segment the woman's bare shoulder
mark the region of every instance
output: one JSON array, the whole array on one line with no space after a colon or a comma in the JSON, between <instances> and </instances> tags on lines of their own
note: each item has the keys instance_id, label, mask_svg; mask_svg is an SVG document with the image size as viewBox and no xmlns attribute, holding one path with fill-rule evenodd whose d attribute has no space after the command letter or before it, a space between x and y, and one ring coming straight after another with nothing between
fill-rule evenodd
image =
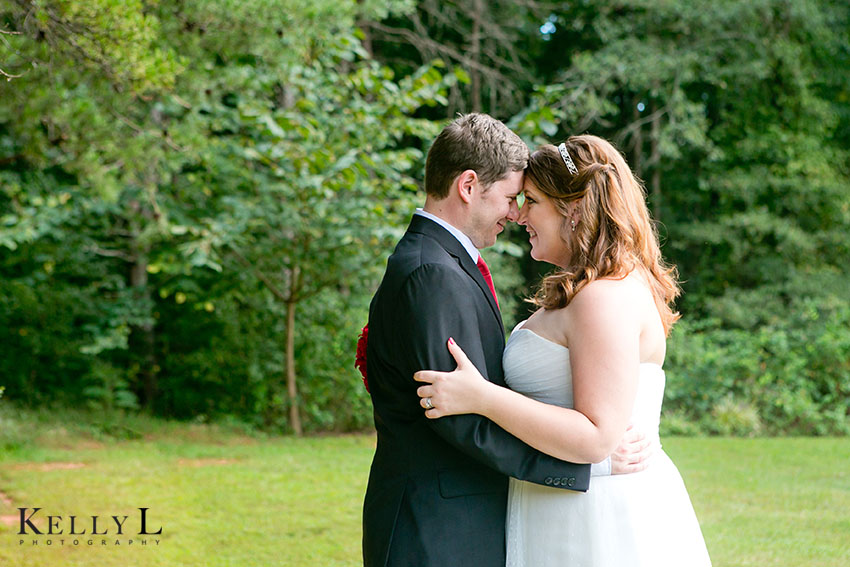
<instances>
[{"instance_id":1,"label":"woman's bare shoulder","mask_svg":"<svg viewBox=\"0 0 850 567\"><path fill-rule=\"evenodd\" d=\"M624 278L615 279L609 278L596 280L583 287L573 298L568 307L566 315L569 326L584 329L596 327L627 326L632 322L638 325L641 318L641 314L648 297L648 289L641 283L628 276Z\"/></svg>"},{"instance_id":2,"label":"woman's bare shoulder","mask_svg":"<svg viewBox=\"0 0 850 567\"><path fill-rule=\"evenodd\" d=\"M632 302L645 291L645 287L630 276L622 278L612 278L598 279L585 285L572 299L571 305L580 308L592 307L596 308L613 305L619 305Z\"/></svg>"}]
</instances>

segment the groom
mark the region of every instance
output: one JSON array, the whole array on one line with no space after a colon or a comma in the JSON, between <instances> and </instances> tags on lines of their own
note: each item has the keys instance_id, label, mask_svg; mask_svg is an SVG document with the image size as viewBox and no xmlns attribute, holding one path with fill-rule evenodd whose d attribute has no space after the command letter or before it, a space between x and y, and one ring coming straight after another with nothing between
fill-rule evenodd
<instances>
[{"instance_id":1,"label":"groom","mask_svg":"<svg viewBox=\"0 0 850 567\"><path fill-rule=\"evenodd\" d=\"M538 452L479 415L460 415L433 420L425 419L412 375L420 369L453 370L455 365L445 342L452 337L486 378L504 386L501 360L505 333L492 280L479 250L493 245L507 223L518 218L517 196L520 192L529 151L520 138L500 122L485 114L469 114L456 119L439 134L428 153L425 172L426 201L424 210L417 210L406 232L389 259L386 273L370 307L367 354L369 383L378 438L363 510L363 553L365 566L493 567L505 564L505 527L508 476L560 489L584 491L589 487L590 466L567 463Z\"/></svg>"}]
</instances>

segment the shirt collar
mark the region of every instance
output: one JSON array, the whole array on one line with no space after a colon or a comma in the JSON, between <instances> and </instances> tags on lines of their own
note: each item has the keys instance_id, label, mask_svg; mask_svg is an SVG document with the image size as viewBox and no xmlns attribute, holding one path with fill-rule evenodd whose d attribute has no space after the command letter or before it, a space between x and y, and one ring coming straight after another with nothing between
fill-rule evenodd
<instances>
[{"instance_id":1,"label":"shirt collar","mask_svg":"<svg viewBox=\"0 0 850 567\"><path fill-rule=\"evenodd\" d=\"M480 256L478 249L474 245L469 237L461 231L443 219L432 214L421 208L417 208L413 214L422 216L440 225L448 231L462 244L474 263L477 263Z\"/></svg>"}]
</instances>

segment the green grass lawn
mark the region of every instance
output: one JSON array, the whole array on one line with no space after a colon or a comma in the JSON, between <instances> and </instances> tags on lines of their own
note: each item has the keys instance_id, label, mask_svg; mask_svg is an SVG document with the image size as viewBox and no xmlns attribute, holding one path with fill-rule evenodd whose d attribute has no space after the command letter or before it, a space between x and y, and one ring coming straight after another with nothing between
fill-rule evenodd
<instances>
[{"instance_id":1,"label":"green grass lawn","mask_svg":"<svg viewBox=\"0 0 850 567\"><path fill-rule=\"evenodd\" d=\"M147 426L144 422L122 426L131 439L117 440L110 431L16 420L7 413L0 416L0 518L0 565L13 567L116 566L359 566L360 510L374 443L372 435L304 438L274 438L203 425ZM748 566L850 566L850 440L817 438L763 439L676 438L665 440L665 448L679 466L691 494L715 567ZM60 515L64 535L18 536L18 507L41 508L32 523L46 532L48 515ZM160 536L138 536L140 506L148 508L148 531L163 530ZM98 531L110 530L108 535L91 536L91 515L99 515ZM129 516L119 537L111 515ZM70 536L70 515L77 515L77 532L87 529L87 535Z\"/></svg>"}]
</instances>

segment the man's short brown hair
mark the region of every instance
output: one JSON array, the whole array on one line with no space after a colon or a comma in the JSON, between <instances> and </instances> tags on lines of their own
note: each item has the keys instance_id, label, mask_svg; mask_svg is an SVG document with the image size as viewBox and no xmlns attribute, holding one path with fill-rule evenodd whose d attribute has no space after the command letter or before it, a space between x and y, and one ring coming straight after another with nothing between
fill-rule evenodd
<instances>
[{"instance_id":1,"label":"man's short brown hair","mask_svg":"<svg viewBox=\"0 0 850 567\"><path fill-rule=\"evenodd\" d=\"M461 116L446 126L436 138L427 155L425 173L425 186L427 195L442 199L448 196L451 183L461 173L466 170L474 170L485 189L495 182L505 178L511 172L524 170L528 162L529 150L523 141L500 121L486 114L473 113Z\"/></svg>"}]
</instances>

